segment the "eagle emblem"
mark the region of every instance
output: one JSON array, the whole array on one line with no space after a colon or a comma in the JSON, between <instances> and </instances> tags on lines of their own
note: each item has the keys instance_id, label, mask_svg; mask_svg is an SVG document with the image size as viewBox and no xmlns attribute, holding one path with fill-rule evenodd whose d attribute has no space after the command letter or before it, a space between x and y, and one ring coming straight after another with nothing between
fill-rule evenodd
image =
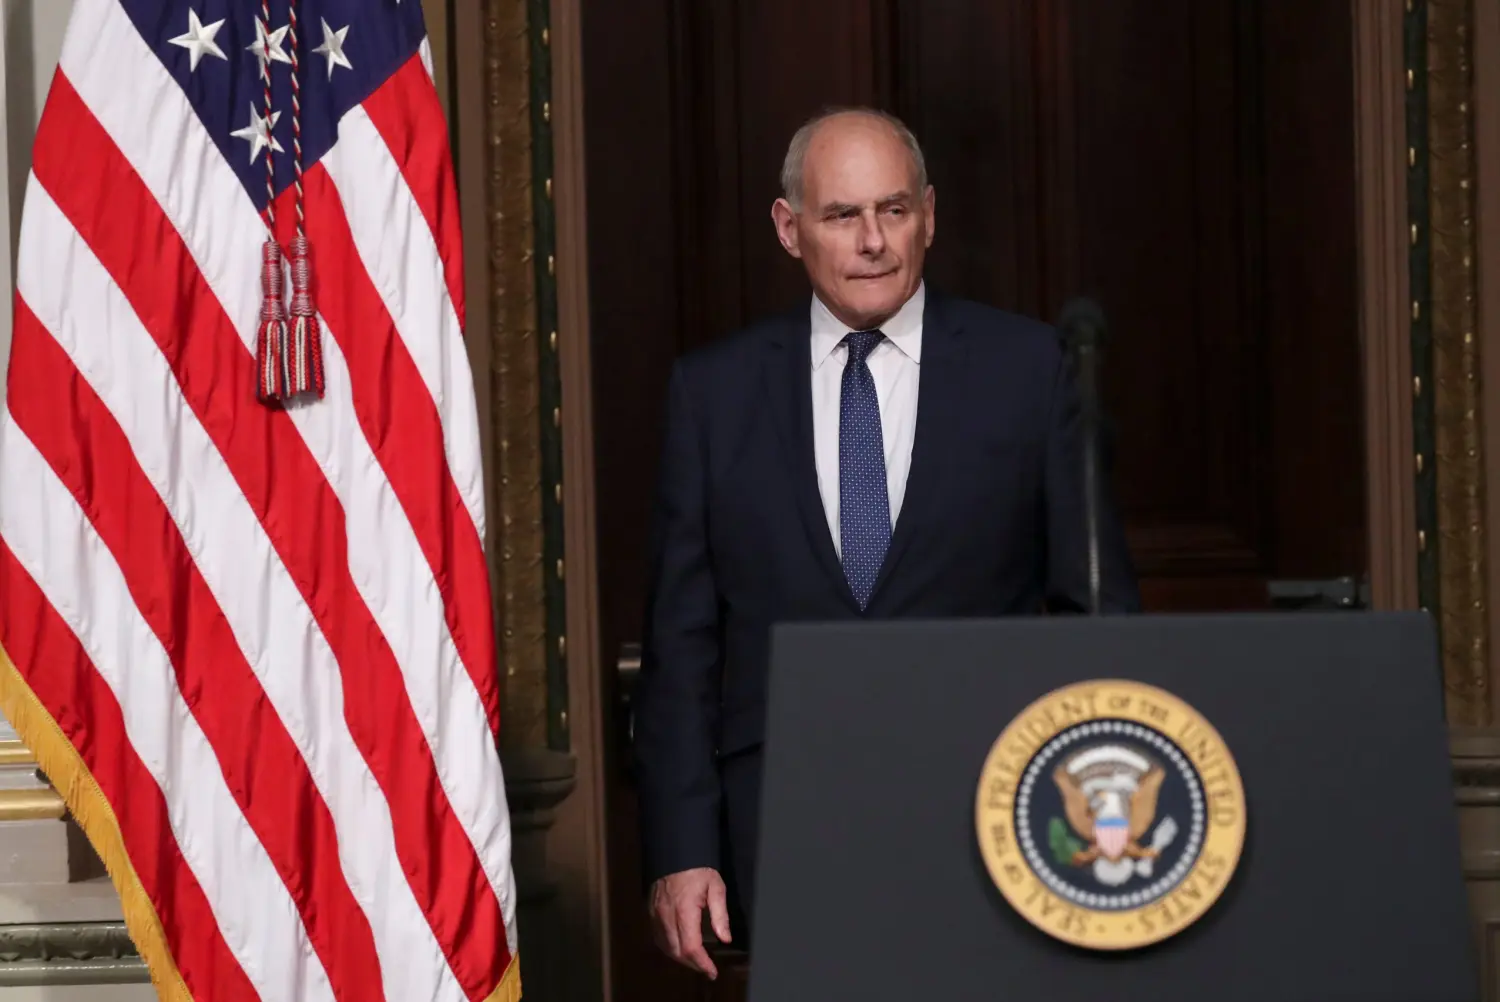
<instances>
[{"instance_id":1,"label":"eagle emblem","mask_svg":"<svg viewBox=\"0 0 1500 1002\"><path fill-rule=\"evenodd\" d=\"M1113 888L1127 883L1133 876L1151 877L1154 861L1177 835L1177 823L1169 816L1156 823L1158 794L1165 776L1163 768L1142 753L1119 744L1104 744L1083 749L1064 760L1052 773L1061 795L1066 819L1053 818L1048 829L1053 856L1059 864L1091 868L1096 880ZM1142 843L1150 831L1150 841Z\"/></svg>"},{"instance_id":2,"label":"eagle emblem","mask_svg":"<svg viewBox=\"0 0 1500 1002\"><path fill-rule=\"evenodd\" d=\"M1211 908L1234 874L1246 839L1246 793L1229 748L1208 719L1171 692L1126 679L1083 680L1049 691L1016 714L991 746L975 794L975 829L984 862L997 891L1025 920L1047 935L1085 948L1103 950L1135 949L1177 934Z\"/></svg>"}]
</instances>

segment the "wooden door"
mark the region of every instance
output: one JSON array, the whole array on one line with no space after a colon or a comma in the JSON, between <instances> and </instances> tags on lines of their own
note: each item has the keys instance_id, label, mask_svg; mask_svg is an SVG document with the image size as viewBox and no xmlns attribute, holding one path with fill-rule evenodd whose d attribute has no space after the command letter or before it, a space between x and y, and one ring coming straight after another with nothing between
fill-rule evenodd
<instances>
[{"instance_id":1,"label":"wooden door","mask_svg":"<svg viewBox=\"0 0 1500 1002\"><path fill-rule=\"evenodd\" d=\"M1106 401L1120 437L1115 481L1147 602L1153 610L1264 608L1270 580L1362 575L1366 561L1356 276L1352 45L1348 4L1276 0L605 0L584 0L585 64L602 633L607 657L640 635L645 538L666 374L674 357L762 312L805 300L807 282L775 242L769 215L785 144L801 121L827 104L873 103L902 115L923 142L937 194L937 235L927 274L934 286L1046 319L1071 295L1090 294L1105 307L1114 333L1105 371ZM644 933L631 788L617 764L610 800L615 999L695 999L702 986L656 957ZM837 922L837 902L819 904Z\"/></svg>"}]
</instances>

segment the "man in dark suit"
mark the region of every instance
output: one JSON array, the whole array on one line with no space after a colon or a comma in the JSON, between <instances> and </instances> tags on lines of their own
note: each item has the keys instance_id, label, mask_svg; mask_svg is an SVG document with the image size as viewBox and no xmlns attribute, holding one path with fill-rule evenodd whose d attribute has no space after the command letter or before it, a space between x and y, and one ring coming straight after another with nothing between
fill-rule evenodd
<instances>
[{"instance_id":1,"label":"man in dark suit","mask_svg":"<svg viewBox=\"0 0 1500 1002\"><path fill-rule=\"evenodd\" d=\"M712 977L717 974L701 940L704 909L719 940L746 940L752 899L770 626L778 621L908 617L984 617L1086 609L1088 581L1077 401L1062 346L1049 326L926 290L921 269L935 230L934 199L918 143L897 119L854 109L820 116L798 132L791 143L773 216L780 242L806 268L814 293L810 306L710 345L680 360L670 378L667 424L652 535L652 575L634 728L645 862L655 934L669 956ZM1101 519L1102 595L1109 611L1134 611L1140 602L1118 519L1107 501ZM838 921L838 902L819 901L810 887L808 903Z\"/></svg>"}]
</instances>

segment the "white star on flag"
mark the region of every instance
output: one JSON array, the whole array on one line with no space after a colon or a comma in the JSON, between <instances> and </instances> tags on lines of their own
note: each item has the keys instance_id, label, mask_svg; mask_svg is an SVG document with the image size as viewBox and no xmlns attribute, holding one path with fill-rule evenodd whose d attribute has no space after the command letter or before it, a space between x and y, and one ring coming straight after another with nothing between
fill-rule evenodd
<instances>
[{"instance_id":1,"label":"white star on flag","mask_svg":"<svg viewBox=\"0 0 1500 1002\"><path fill-rule=\"evenodd\" d=\"M227 61L227 56L214 40L216 35L225 22L222 19L206 26L202 24L196 11L189 8L189 25L186 33L171 39L170 43L189 50L190 56L190 72L195 71L205 52Z\"/></svg>"},{"instance_id":2,"label":"white star on flag","mask_svg":"<svg viewBox=\"0 0 1500 1002\"><path fill-rule=\"evenodd\" d=\"M324 39L323 44L316 48L313 52L326 56L328 60L328 79L332 78L335 66L340 66L350 70L354 68L342 49L350 26L334 31L326 21L320 18Z\"/></svg>"},{"instance_id":3,"label":"white star on flag","mask_svg":"<svg viewBox=\"0 0 1500 1002\"><path fill-rule=\"evenodd\" d=\"M230 134L235 137L250 141L250 163L254 163L262 149L269 145L273 151L282 152L283 148L272 132L280 115L280 111L274 111L268 121L257 113L252 103L250 110L250 124Z\"/></svg>"},{"instance_id":4,"label":"white star on flag","mask_svg":"<svg viewBox=\"0 0 1500 1002\"><path fill-rule=\"evenodd\" d=\"M289 24L275 30L268 35L263 24L257 19L256 26L257 39L245 49L255 54L263 67L269 62L291 63L290 57L282 48L283 43L289 29Z\"/></svg>"}]
</instances>

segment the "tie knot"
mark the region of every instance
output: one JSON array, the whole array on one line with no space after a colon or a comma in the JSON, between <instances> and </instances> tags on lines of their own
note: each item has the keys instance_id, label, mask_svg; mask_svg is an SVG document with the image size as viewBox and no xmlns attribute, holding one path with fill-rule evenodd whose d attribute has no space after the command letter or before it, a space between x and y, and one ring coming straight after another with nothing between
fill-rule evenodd
<instances>
[{"instance_id":1,"label":"tie knot","mask_svg":"<svg viewBox=\"0 0 1500 1002\"><path fill-rule=\"evenodd\" d=\"M880 329L872 330L851 332L845 336L844 341L848 348L850 365L862 364L878 344L885 338Z\"/></svg>"}]
</instances>

